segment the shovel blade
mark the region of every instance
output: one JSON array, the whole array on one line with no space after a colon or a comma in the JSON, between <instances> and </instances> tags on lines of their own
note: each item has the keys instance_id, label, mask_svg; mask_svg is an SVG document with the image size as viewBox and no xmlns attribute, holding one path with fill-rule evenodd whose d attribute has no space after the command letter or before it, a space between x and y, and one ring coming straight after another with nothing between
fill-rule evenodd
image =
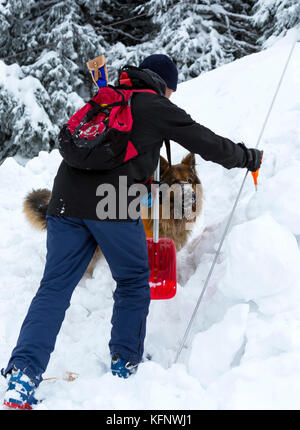
<instances>
[{"instance_id":1,"label":"shovel blade","mask_svg":"<svg viewBox=\"0 0 300 430\"><path fill-rule=\"evenodd\" d=\"M176 253L175 243L170 238L160 238L156 244L152 238L147 238L148 252L150 271L151 269L149 281L151 292L151 299L169 299L175 296L177 287Z\"/></svg>"}]
</instances>

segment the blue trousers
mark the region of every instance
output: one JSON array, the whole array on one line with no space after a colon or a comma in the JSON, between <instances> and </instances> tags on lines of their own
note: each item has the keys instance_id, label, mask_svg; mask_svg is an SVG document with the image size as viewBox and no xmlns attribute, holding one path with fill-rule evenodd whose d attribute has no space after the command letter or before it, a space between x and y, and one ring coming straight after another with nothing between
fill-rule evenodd
<instances>
[{"instance_id":1,"label":"blue trousers","mask_svg":"<svg viewBox=\"0 0 300 430\"><path fill-rule=\"evenodd\" d=\"M37 294L33 299L21 329L17 343L4 374L8 373L14 365L30 377L38 386L46 369L69 304L73 291L85 272L98 244L99 244L111 270L112 276L116 283L114 294L111 337L109 347L111 354L118 353L126 360L137 363L141 361L146 330L146 320L149 308L150 298L148 254L145 234L143 224L141 220L125 222L99 221L68 217L47 215L47 253L44 273Z\"/></svg>"}]
</instances>

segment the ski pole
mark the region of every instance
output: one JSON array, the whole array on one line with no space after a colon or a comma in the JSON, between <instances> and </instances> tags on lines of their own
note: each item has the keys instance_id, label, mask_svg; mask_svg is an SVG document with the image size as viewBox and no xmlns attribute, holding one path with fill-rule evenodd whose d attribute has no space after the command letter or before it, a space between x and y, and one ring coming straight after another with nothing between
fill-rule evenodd
<instances>
[{"instance_id":1,"label":"ski pole","mask_svg":"<svg viewBox=\"0 0 300 430\"><path fill-rule=\"evenodd\" d=\"M197 313L199 307L206 290L214 269L221 250L225 239L229 230L230 225L236 208L242 192L249 170L247 170L238 193L232 209L223 234L219 245L203 287L203 288L197 302L179 347L173 364L177 363L177 362L184 346ZM293 52L297 41L296 36L291 48L283 70L276 89L260 132L255 148L258 148L260 142L263 135L275 101L280 88ZM257 176L256 179L257 182Z\"/></svg>"}]
</instances>

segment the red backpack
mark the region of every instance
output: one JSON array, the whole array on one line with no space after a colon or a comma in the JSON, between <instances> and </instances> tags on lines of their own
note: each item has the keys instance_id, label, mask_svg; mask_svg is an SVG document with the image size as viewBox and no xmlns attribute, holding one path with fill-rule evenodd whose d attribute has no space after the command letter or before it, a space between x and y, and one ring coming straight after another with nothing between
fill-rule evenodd
<instances>
[{"instance_id":1,"label":"red backpack","mask_svg":"<svg viewBox=\"0 0 300 430\"><path fill-rule=\"evenodd\" d=\"M139 155L139 150L130 139L130 133L132 128L133 122L131 110L131 103L132 95L137 92L153 93L157 94L155 91L146 89L141 90L127 89L119 89L112 86L106 86L99 89L98 94L94 97L72 116L69 120L62 128L59 135L59 148L60 152L67 164L80 169L105 170L109 170L119 166L131 159ZM126 85L127 78L127 74L123 73L121 84Z\"/></svg>"}]
</instances>

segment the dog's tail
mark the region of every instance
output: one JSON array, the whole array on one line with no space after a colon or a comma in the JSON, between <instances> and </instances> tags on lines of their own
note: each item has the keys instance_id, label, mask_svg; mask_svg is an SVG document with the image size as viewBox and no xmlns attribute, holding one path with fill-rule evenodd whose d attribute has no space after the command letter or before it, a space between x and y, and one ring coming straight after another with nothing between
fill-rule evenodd
<instances>
[{"instance_id":1,"label":"dog's tail","mask_svg":"<svg viewBox=\"0 0 300 430\"><path fill-rule=\"evenodd\" d=\"M25 198L23 205L23 210L25 214L26 218L31 225L36 228L42 230L46 229L46 215L47 209L51 196L51 191L47 189L36 189L29 192Z\"/></svg>"}]
</instances>

